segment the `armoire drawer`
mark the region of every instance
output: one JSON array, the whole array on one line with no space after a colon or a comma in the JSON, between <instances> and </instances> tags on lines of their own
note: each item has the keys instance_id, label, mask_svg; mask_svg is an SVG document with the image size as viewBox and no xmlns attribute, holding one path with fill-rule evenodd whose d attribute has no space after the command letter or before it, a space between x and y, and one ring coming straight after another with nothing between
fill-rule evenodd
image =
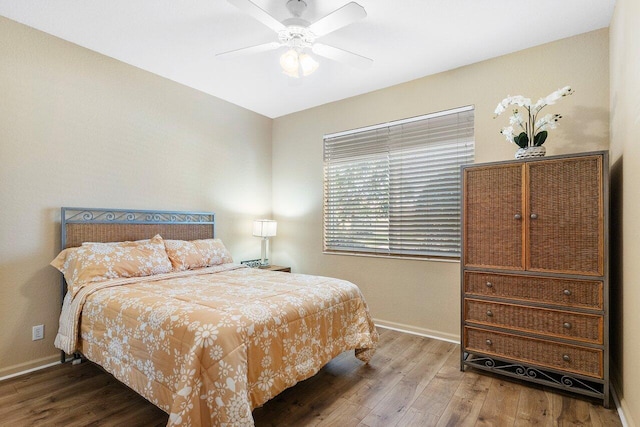
<instances>
[{"instance_id":1,"label":"armoire drawer","mask_svg":"<svg viewBox=\"0 0 640 427\"><path fill-rule=\"evenodd\" d=\"M574 307L587 308L601 310L603 306L603 282L594 280L580 280L556 278L473 272L466 271L464 275L464 288L466 294L497 297Z\"/></svg>"},{"instance_id":2,"label":"armoire drawer","mask_svg":"<svg viewBox=\"0 0 640 427\"><path fill-rule=\"evenodd\" d=\"M598 344L603 344L603 316L584 314L558 310L543 309L539 308L469 299L465 299L465 318L466 322L491 325L499 327L519 330L547 335L551 335L566 338Z\"/></svg>"},{"instance_id":3,"label":"armoire drawer","mask_svg":"<svg viewBox=\"0 0 640 427\"><path fill-rule=\"evenodd\" d=\"M598 378L603 378L603 350L557 343L542 340L469 327L465 327L464 341L466 350L472 352L478 352L550 368L554 368L587 376Z\"/></svg>"}]
</instances>

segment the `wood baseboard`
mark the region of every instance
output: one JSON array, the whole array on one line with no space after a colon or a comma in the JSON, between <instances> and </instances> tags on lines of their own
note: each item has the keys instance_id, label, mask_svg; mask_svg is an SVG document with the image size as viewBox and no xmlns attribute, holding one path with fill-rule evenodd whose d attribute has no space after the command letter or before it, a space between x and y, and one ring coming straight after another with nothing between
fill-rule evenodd
<instances>
[{"instance_id":1,"label":"wood baseboard","mask_svg":"<svg viewBox=\"0 0 640 427\"><path fill-rule=\"evenodd\" d=\"M460 338L458 335L448 334L437 331L416 327L409 325L400 323L392 322L374 318L373 320L375 325L382 328L389 329L410 334L416 335L456 344L460 344Z\"/></svg>"},{"instance_id":2,"label":"wood baseboard","mask_svg":"<svg viewBox=\"0 0 640 427\"><path fill-rule=\"evenodd\" d=\"M629 413L629 410L627 402L624 399L620 400L621 393L619 393L619 388L617 378L614 376L612 376L611 383L611 392L612 398L623 427L636 427L637 425L631 417L627 417L626 413Z\"/></svg>"},{"instance_id":3,"label":"wood baseboard","mask_svg":"<svg viewBox=\"0 0 640 427\"><path fill-rule=\"evenodd\" d=\"M16 365L11 366L6 368L0 369L0 381L1 381L18 376L49 367L60 363L60 356L59 354L53 355Z\"/></svg>"}]
</instances>

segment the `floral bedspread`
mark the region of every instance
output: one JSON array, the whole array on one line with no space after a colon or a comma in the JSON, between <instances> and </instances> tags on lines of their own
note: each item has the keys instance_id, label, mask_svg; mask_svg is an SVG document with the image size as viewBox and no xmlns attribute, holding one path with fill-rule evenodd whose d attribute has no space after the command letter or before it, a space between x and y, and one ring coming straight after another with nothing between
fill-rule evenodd
<instances>
[{"instance_id":1,"label":"floral bedspread","mask_svg":"<svg viewBox=\"0 0 640 427\"><path fill-rule=\"evenodd\" d=\"M333 278L241 268L234 263L205 269L133 279L123 279L97 283L83 289L73 298L65 298L56 346L69 353L78 350L170 415L168 426L253 425L252 409L261 405L285 389L313 375L331 359L346 350L355 349L357 358L367 362L374 351L378 338L366 304L358 288L352 283Z\"/></svg>"}]
</instances>

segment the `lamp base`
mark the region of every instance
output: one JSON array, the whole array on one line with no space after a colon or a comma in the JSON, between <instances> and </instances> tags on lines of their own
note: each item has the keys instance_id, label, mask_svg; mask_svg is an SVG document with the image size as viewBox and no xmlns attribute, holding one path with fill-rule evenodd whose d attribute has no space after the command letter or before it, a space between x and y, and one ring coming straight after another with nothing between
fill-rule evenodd
<instances>
[{"instance_id":1,"label":"lamp base","mask_svg":"<svg viewBox=\"0 0 640 427\"><path fill-rule=\"evenodd\" d=\"M269 262L269 238L267 237L263 237L261 244L261 256L260 267L267 267L270 265Z\"/></svg>"}]
</instances>

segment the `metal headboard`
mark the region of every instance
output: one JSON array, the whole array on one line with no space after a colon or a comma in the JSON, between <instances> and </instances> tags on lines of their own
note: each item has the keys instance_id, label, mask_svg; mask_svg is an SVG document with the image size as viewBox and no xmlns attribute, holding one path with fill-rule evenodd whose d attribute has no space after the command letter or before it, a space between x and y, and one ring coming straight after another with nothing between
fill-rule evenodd
<instances>
[{"instance_id":1,"label":"metal headboard","mask_svg":"<svg viewBox=\"0 0 640 427\"><path fill-rule=\"evenodd\" d=\"M61 207L61 249L79 246L84 242L108 242L145 239L157 234L169 239L191 240L205 238L211 238L215 236L215 214L211 212L196 212L174 211L88 208Z\"/></svg>"},{"instance_id":2,"label":"metal headboard","mask_svg":"<svg viewBox=\"0 0 640 427\"><path fill-rule=\"evenodd\" d=\"M80 246L84 242L105 242L128 241L147 239L159 234L165 239L188 240L204 239L215 237L215 214L211 212L196 212L172 211L90 208L61 207L61 249ZM61 288L62 300L66 293L66 283L63 277Z\"/></svg>"}]
</instances>

